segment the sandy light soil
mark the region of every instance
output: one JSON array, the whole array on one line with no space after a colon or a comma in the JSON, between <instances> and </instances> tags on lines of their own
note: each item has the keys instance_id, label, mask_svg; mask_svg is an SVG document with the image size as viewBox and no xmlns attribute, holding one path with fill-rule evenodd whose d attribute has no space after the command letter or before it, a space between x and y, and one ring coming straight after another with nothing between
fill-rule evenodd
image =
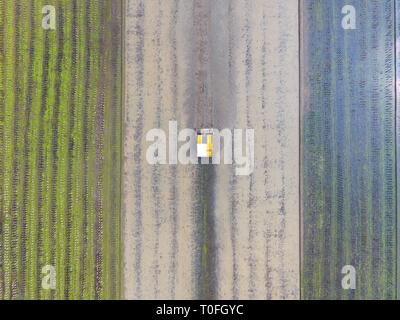
<instances>
[{"instance_id":1,"label":"sandy light soil","mask_svg":"<svg viewBox=\"0 0 400 320\"><path fill-rule=\"evenodd\" d=\"M247 1L127 0L125 44L126 49L124 167L124 271L124 294L127 299L175 299L206 298L299 299L299 119L298 12L297 1ZM236 165L149 165L146 160L146 151L150 143L144 138L151 128L163 128L167 134L169 120L178 121L178 129L203 127L255 129L254 172L249 176L235 176Z\"/></svg>"}]
</instances>

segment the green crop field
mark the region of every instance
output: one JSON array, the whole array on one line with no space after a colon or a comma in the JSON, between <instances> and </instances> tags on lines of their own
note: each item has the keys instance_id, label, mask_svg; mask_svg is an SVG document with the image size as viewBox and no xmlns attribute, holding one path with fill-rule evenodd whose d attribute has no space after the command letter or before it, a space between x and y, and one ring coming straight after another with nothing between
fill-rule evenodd
<instances>
[{"instance_id":1,"label":"green crop field","mask_svg":"<svg viewBox=\"0 0 400 320\"><path fill-rule=\"evenodd\" d=\"M28 1L0 0L0 181L0 299L108 299L119 298L121 294L120 188L122 51L121 36L122 2L112 0L34 0ZM55 6L55 30L42 28L42 8L46 5ZM50 290L43 285L46 274L45 266L55 267L55 290Z\"/></svg>"},{"instance_id":2,"label":"green crop field","mask_svg":"<svg viewBox=\"0 0 400 320\"><path fill-rule=\"evenodd\" d=\"M356 30L345 30L341 25L343 1L304 0L302 4L302 77L303 89L302 119L303 217L302 290L302 297L306 299L395 299L397 294L396 275L397 253L396 225L397 221L396 202L396 145L395 116L396 112L395 87L395 2L389 0L375 1L352 1L357 11L358 23ZM357 272L357 290L348 290L341 285L344 266L353 266Z\"/></svg>"}]
</instances>

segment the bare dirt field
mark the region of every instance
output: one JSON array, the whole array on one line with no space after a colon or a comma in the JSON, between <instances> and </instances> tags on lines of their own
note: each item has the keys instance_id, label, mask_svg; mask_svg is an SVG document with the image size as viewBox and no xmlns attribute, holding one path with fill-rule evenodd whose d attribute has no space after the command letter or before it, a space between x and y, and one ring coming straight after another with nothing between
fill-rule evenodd
<instances>
[{"instance_id":1,"label":"bare dirt field","mask_svg":"<svg viewBox=\"0 0 400 320\"><path fill-rule=\"evenodd\" d=\"M123 207L124 251L123 281L125 298L188 299L192 298L231 299L299 299L299 115L298 12L297 1L248 1L244 0L230 1L128 0L126 6L125 29L125 107ZM255 129L254 172L248 176L235 175L236 164L206 165L150 165L146 160L146 150L151 143L146 141L146 133L153 128L162 128L168 135L168 122L176 119L179 128Z\"/></svg>"}]
</instances>

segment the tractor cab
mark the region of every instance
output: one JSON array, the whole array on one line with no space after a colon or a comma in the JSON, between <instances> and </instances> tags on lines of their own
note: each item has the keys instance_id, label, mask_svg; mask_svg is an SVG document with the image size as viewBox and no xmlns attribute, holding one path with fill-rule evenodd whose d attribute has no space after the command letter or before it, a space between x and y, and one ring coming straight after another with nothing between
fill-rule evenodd
<instances>
[{"instance_id":1,"label":"tractor cab","mask_svg":"<svg viewBox=\"0 0 400 320\"><path fill-rule=\"evenodd\" d=\"M200 158L212 158L213 152L213 129L198 129L197 132L197 157Z\"/></svg>"}]
</instances>

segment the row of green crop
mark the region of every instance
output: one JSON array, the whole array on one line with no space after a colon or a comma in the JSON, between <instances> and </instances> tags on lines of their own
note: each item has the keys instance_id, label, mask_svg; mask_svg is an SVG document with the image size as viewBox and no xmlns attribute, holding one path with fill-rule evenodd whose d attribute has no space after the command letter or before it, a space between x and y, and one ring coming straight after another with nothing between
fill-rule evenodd
<instances>
[{"instance_id":1,"label":"row of green crop","mask_svg":"<svg viewBox=\"0 0 400 320\"><path fill-rule=\"evenodd\" d=\"M4 146L3 131L4 133L4 109L5 105L4 94L4 50L0 49L0 150L3 150ZM0 153L0 261L3 261L3 214L2 216L3 208L3 195L4 163L4 157L3 153ZM3 0L0 0L0 43L2 44L4 41L4 16L5 4ZM3 280L4 278L2 275L4 271L2 263L0 266L0 298L3 298L4 284Z\"/></svg>"},{"instance_id":2,"label":"row of green crop","mask_svg":"<svg viewBox=\"0 0 400 320\"><path fill-rule=\"evenodd\" d=\"M103 61L105 78L103 86L104 93L103 136L104 137L102 143L104 147L104 161L102 173L102 190L105 195L109 195L111 191L111 184L112 156L111 152L112 126L110 122L112 110L108 106L112 106L113 87L106 84L113 83L111 63L112 50L116 50L112 46L112 32L111 28L105 28L103 23L103 31L105 34L105 43L103 55ZM110 214L112 200L108 197L104 197L102 216L103 223L101 232L102 240L101 238L102 266L102 272L106 275L110 275L110 252L109 247L110 239L109 226L111 225ZM108 278L103 284L101 294L102 296L106 296L110 294L110 282ZM105 12L106 16L111 15L111 7L108 5Z\"/></svg>"},{"instance_id":3,"label":"row of green crop","mask_svg":"<svg viewBox=\"0 0 400 320\"><path fill-rule=\"evenodd\" d=\"M57 299L64 299L66 290L65 286L66 268L65 269L67 246L67 205L68 161L69 135L70 110L71 60L72 51L71 47L72 35L72 2L68 2L62 1L63 23L63 40L62 45L61 72L58 76L60 77L59 104L58 108L57 131L57 160L56 165L57 169L56 182L56 225L55 229L56 237L55 262L56 270L56 281L57 285L55 295Z\"/></svg>"},{"instance_id":4,"label":"row of green crop","mask_svg":"<svg viewBox=\"0 0 400 320\"><path fill-rule=\"evenodd\" d=\"M83 140L85 81L85 73L81 70L86 70L85 55L85 18L85 3L81 1L77 3L77 25L80 27L75 29L77 41L76 46L76 55L73 60L75 70L74 79L75 86L74 95L73 108L74 122L72 134L73 147L71 161L71 232L69 253L70 269L70 298L77 299L80 297L81 281L80 263L82 242L82 234L81 230L83 223L83 175L84 167Z\"/></svg>"},{"instance_id":5,"label":"row of green crop","mask_svg":"<svg viewBox=\"0 0 400 320\"><path fill-rule=\"evenodd\" d=\"M52 265L52 226L51 221L53 189L52 183L53 181L53 164L54 158L52 149L53 145L54 128L56 95L57 69L58 43L58 32L45 32L45 46L47 62L46 73L46 83L44 83L46 92L41 129L43 130L42 148L43 170L41 177L41 186L40 193L42 201L40 210L41 232L41 249L40 266ZM40 296L43 299L51 299L51 292L42 288ZM45 4L52 4L47 2Z\"/></svg>"},{"instance_id":6,"label":"row of green crop","mask_svg":"<svg viewBox=\"0 0 400 320\"><path fill-rule=\"evenodd\" d=\"M86 170L87 174L85 183L87 196L86 229L86 243L91 245L86 245L85 249L84 258L86 266L84 276L84 297L95 298L95 279L91 271L95 269L95 234L96 218L95 201L96 177L96 173L94 169L96 165L96 110L98 94L97 85L100 78L99 69L100 41L100 36L98 28L100 21L99 17L100 13L98 2L90 1L89 29L89 43L90 51L88 91L88 102L86 110L87 120L87 165Z\"/></svg>"},{"instance_id":7,"label":"row of green crop","mask_svg":"<svg viewBox=\"0 0 400 320\"><path fill-rule=\"evenodd\" d=\"M112 133L113 138L111 142L112 146L111 152L113 156L111 163L109 165L112 169L111 177L122 177L121 155L123 151L122 148L122 107L117 106L123 106L122 96L123 92L123 61L122 63L123 50L121 38L113 37L115 45L113 44L114 59L113 64L116 69L112 82L114 86L113 91L113 100L111 112L113 126ZM114 263L110 271L114 278L112 282L114 291L109 294L116 297L122 291L121 282L122 258L121 254L122 242L121 215L117 214L113 214L111 223L111 238L110 242L111 246L110 251ZM120 179L112 179L112 186L110 196L112 203L111 212L121 212L121 196L122 192ZM122 18L113 22L118 27L121 34L124 30L123 21L124 7L122 1L115 16Z\"/></svg>"},{"instance_id":8,"label":"row of green crop","mask_svg":"<svg viewBox=\"0 0 400 320\"><path fill-rule=\"evenodd\" d=\"M30 71L31 90L29 93L31 103L29 113L28 138L28 183L27 198L26 245L26 298L31 299L36 298L37 286L38 282L37 277L38 254L37 250L38 238L38 198L39 194L38 183L39 177L38 170L39 142L40 116L42 100L43 59L43 38L44 36L42 28L36 28L32 33L33 51L34 53ZM43 4L41 0L35 0L34 3L32 16L33 20L33 25L37 26L41 24L42 19L41 10Z\"/></svg>"},{"instance_id":9,"label":"row of green crop","mask_svg":"<svg viewBox=\"0 0 400 320\"><path fill-rule=\"evenodd\" d=\"M16 194L16 204L15 208L17 216L16 224L15 245L15 280L17 288L22 288L25 282L24 279L25 269L22 264L27 259L23 256L22 245L22 238L24 233L23 218L26 214L24 203L24 185L26 176L25 159L25 153L28 144L25 138L25 134L28 123L26 118L28 113L25 106L28 96L28 80L29 58L29 46L31 34L30 23L30 9L31 5L27 6L17 1L19 16L16 30L18 35L17 50L18 61L16 70L17 84L17 115L16 146L17 182L15 190Z\"/></svg>"},{"instance_id":10,"label":"row of green crop","mask_svg":"<svg viewBox=\"0 0 400 320\"><path fill-rule=\"evenodd\" d=\"M14 149L13 145L14 131L14 117L15 95L15 77L14 62L16 58L14 42L15 24L14 2L11 0L7 0L4 7L5 13L5 21L3 49L5 55L4 100L4 105L5 111L4 115L3 150L4 157L3 172L3 214L2 218L3 230L3 262L4 288L4 298L11 298L11 286L7 285L11 283L12 271L12 256L11 252L12 242L12 220L15 213L12 210L12 194L14 162Z\"/></svg>"}]
</instances>

